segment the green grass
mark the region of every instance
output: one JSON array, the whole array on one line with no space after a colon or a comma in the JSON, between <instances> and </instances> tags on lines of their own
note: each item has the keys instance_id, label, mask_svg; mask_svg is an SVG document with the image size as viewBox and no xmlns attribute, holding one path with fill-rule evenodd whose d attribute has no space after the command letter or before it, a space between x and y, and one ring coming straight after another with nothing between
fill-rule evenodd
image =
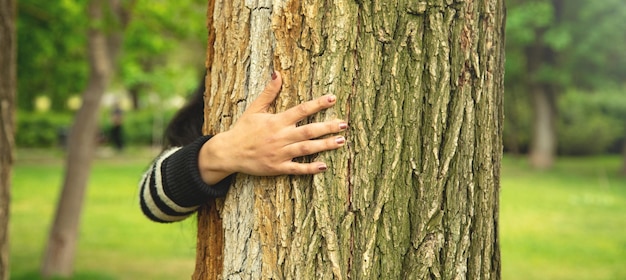
<instances>
[{"instance_id":1,"label":"green grass","mask_svg":"<svg viewBox=\"0 0 626 280\"><path fill-rule=\"evenodd\" d=\"M195 254L195 221L193 217L181 223L171 224L159 224L150 221L142 215L139 209L137 195L137 183L141 174L156 153L150 151L135 149L121 155L100 155L94 165L85 201L75 265L75 276L71 279L190 279L193 269ZM11 238L10 262L12 279L39 279L38 273L60 190L63 162L59 151L27 151L19 150L13 176L10 230Z\"/></svg>"},{"instance_id":2,"label":"green grass","mask_svg":"<svg viewBox=\"0 0 626 280\"><path fill-rule=\"evenodd\" d=\"M523 158L505 157L503 162L500 219L503 279L626 279L626 178L615 175L621 163L619 157L575 158L561 159L551 172L537 172L529 168ZM156 152L143 149L132 149L121 155L101 153L95 163L85 202L75 267L75 279L189 279L193 271L195 248L195 218L181 223L163 225L151 222L142 216L137 205L137 180ZM62 152L53 150L19 150L13 176L10 231L11 237L11 279L39 279L38 273L62 179Z\"/></svg>"},{"instance_id":3,"label":"green grass","mask_svg":"<svg viewBox=\"0 0 626 280\"><path fill-rule=\"evenodd\" d=\"M528 167L524 159L506 157L503 163L500 220L503 279L626 279L626 178L620 177L616 174L621 164L619 157L571 158L559 160L554 169L548 172L534 171Z\"/></svg>"}]
</instances>

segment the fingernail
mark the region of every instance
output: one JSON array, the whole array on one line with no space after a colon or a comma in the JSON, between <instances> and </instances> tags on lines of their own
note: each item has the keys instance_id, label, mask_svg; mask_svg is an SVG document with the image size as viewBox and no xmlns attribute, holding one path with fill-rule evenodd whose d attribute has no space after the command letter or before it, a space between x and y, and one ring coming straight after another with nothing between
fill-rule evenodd
<instances>
[{"instance_id":1,"label":"fingernail","mask_svg":"<svg viewBox=\"0 0 626 280\"><path fill-rule=\"evenodd\" d=\"M329 95L327 99L329 103L332 103L336 101L336 96L334 95Z\"/></svg>"},{"instance_id":2,"label":"fingernail","mask_svg":"<svg viewBox=\"0 0 626 280\"><path fill-rule=\"evenodd\" d=\"M339 128L343 130L346 129L347 129L348 125L347 123L343 122L339 124Z\"/></svg>"},{"instance_id":3,"label":"fingernail","mask_svg":"<svg viewBox=\"0 0 626 280\"><path fill-rule=\"evenodd\" d=\"M318 166L318 169L321 171L325 171L327 170L327 166L326 164L322 164Z\"/></svg>"},{"instance_id":4,"label":"fingernail","mask_svg":"<svg viewBox=\"0 0 626 280\"><path fill-rule=\"evenodd\" d=\"M339 137L336 137L335 141L337 144L341 144L340 145L345 143L345 138L342 136L338 136Z\"/></svg>"},{"instance_id":5,"label":"fingernail","mask_svg":"<svg viewBox=\"0 0 626 280\"><path fill-rule=\"evenodd\" d=\"M273 80L275 80L277 77L277 75L275 71L273 70L272 69L271 78Z\"/></svg>"}]
</instances>

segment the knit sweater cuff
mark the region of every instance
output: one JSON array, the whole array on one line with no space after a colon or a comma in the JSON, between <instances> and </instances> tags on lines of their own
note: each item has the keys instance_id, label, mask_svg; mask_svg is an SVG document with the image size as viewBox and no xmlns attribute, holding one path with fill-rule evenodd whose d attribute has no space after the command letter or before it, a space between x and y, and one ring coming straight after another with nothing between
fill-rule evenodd
<instances>
[{"instance_id":1,"label":"knit sweater cuff","mask_svg":"<svg viewBox=\"0 0 626 280\"><path fill-rule=\"evenodd\" d=\"M165 160L163 168L165 175L165 185L170 186L164 189L165 193L169 197L176 203L184 207L196 206L204 203L210 197L221 197L225 196L230 187L232 179L234 175L231 175L214 185L209 185L204 182L200 174L198 162L200 150L204 143L209 140L212 136L201 136L193 142L177 151Z\"/></svg>"}]
</instances>

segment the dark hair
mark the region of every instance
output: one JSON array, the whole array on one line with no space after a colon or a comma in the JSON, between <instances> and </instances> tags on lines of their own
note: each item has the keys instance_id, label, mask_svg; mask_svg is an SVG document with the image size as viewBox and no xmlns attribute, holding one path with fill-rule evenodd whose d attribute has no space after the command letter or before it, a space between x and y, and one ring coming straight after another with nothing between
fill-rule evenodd
<instances>
[{"instance_id":1,"label":"dark hair","mask_svg":"<svg viewBox=\"0 0 626 280\"><path fill-rule=\"evenodd\" d=\"M196 90L187 102L174 116L169 123L164 134L164 147L183 146L191 143L199 137L202 136L202 127L204 120L204 93L205 89L204 80L202 78Z\"/></svg>"}]
</instances>

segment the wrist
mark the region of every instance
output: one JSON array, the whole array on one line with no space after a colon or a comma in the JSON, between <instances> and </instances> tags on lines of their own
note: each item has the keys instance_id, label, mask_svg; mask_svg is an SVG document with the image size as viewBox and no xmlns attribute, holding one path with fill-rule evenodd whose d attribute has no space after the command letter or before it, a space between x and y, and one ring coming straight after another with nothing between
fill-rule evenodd
<instances>
[{"instance_id":1,"label":"wrist","mask_svg":"<svg viewBox=\"0 0 626 280\"><path fill-rule=\"evenodd\" d=\"M232 157L228 153L230 148L223 132L214 136L203 144L198 155L198 167L203 181L209 185L214 185L235 172L234 161Z\"/></svg>"}]
</instances>

